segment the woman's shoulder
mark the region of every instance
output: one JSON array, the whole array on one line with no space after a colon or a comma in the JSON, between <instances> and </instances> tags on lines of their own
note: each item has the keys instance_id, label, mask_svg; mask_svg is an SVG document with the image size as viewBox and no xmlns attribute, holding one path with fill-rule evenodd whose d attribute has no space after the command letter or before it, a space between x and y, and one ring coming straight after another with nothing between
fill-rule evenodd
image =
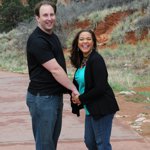
<instances>
[{"instance_id":1,"label":"woman's shoulder","mask_svg":"<svg viewBox=\"0 0 150 150\"><path fill-rule=\"evenodd\" d=\"M102 59L103 61L103 59L102 55L98 52L97 51L93 51L91 56L91 60L100 59Z\"/></svg>"}]
</instances>

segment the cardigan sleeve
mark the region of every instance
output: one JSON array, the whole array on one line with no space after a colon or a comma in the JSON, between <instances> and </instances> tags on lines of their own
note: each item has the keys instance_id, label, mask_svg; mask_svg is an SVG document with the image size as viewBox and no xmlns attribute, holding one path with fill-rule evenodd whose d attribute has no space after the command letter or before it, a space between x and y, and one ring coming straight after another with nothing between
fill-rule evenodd
<instances>
[{"instance_id":1,"label":"cardigan sleeve","mask_svg":"<svg viewBox=\"0 0 150 150\"><path fill-rule=\"evenodd\" d=\"M90 103L91 101L96 100L103 95L104 95L108 86L108 80L107 82L108 76L107 70L103 57L99 54L94 57L91 58L87 64L87 72L85 74L85 80L86 84L90 85L90 87L85 87L85 93L79 96L80 101L84 104Z\"/></svg>"},{"instance_id":2,"label":"cardigan sleeve","mask_svg":"<svg viewBox=\"0 0 150 150\"><path fill-rule=\"evenodd\" d=\"M78 105L73 103L71 99L72 99L72 95L70 98L71 107L72 109L72 113L77 115L78 118L80 115L80 109L84 108L83 107L83 105L82 104ZM73 82L77 89L79 89L78 86L78 84L74 78L73 81Z\"/></svg>"}]
</instances>

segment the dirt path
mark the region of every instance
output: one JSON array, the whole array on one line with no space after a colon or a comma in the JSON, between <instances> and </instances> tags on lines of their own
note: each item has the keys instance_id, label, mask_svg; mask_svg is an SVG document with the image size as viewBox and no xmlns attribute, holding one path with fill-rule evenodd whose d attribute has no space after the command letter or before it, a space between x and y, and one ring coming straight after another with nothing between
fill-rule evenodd
<instances>
[{"instance_id":1,"label":"dirt path","mask_svg":"<svg viewBox=\"0 0 150 150\"><path fill-rule=\"evenodd\" d=\"M24 74L20 74L0 71L0 113L0 129L1 133L0 134L0 150L34 150L34 142L31 127L31 122L29 113L26 104L25 99L28 82L28 75ZM149 135L145 136L146 135L142 136L136 132L135 133L135 129L131 128L129 124L129 120L135 116L141 112L149 113L149 109L145 109L145 104L133 104L130 102L126 102L123 96L117 94L117 98L121 108L121 111L116 114L116 118L114 120L112 135L111 142L112 140L112 146L114 150L125 150L129 149L136 150L146 150L150 149L150 142ZM69 95L64 95L64 102L63 125L62 130L58 146L58 150L65 150L69 149L74 150L86 150L83 140L84 122L84 111L81 116L82 117L78 118L69 112L71 112L69 99ZM134 110L138 109L138 111ZM123 145L127 145L124 147Z\"/></svg>"}]
</instances>

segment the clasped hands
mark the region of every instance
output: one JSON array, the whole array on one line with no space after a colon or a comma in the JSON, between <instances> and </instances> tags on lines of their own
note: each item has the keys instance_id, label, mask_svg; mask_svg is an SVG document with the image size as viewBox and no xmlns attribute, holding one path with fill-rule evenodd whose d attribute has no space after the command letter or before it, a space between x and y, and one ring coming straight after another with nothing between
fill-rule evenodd
<instances>
[{"instance_id":1,"label":"clasped hands","mask_svg":"<svg viewBox=\"0 0 150 150\"><path fill-rule=\"evenodd\" d=\"M81 103L79 99L79 94L76 94L72 93L72 102L75 104L80 105Z\"/></svg>"}]
</instances>

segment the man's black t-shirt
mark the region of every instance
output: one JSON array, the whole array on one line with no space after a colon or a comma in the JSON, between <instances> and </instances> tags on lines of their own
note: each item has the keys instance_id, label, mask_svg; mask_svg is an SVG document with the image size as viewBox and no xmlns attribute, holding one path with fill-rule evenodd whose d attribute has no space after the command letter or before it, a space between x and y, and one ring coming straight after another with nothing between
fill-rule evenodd
<instances>
[{"instance_id":1,"label":"man's black t-shirt","mask_svg":"<svg viewBox=\"0 0 150 150\"><path fill-rule=\"evenodd\" d=\"M30 81L28 89L29 92L34 93L41 93L46 95L57 94L61 94L67 91L65 87L58 83L49 71L42 66L42 64L54 58L55 58L60 66L66 71L66 66L64 57L61 45L59 40L57 36L53 33L50 35L44 32L38 27L37 27L30 36L27 42L27 60L29 73Z\"/></svg>"}]
</instances>

